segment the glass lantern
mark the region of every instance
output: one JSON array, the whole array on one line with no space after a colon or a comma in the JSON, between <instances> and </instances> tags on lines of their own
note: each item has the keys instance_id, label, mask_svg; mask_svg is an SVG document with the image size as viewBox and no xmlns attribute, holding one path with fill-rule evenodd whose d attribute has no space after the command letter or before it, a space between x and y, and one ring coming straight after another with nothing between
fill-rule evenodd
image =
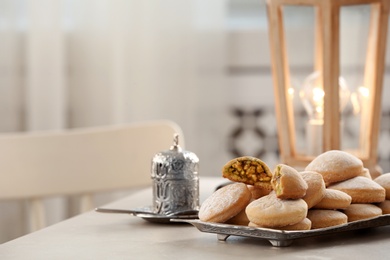
<instances>
[{"instance_id":1,"label":"glass lantern","mask_svg":"<svg viewBox=\"0 0 390 260\"><path fill-rule=\"evenodd\" d=\"M382 91L390 0L267 0L270 45L275 97L275 104L281 160L288 165L304 168L316 155L329 150L346 150L359 157L374 177L381 171L377 164L377 151L380 122ZM291 85L296 79L291 71L298 69L298 73L305 74L299 87ZM302 26L312 25L314 32L303 37L298 34ZM301 56L303 60L312 56L313 67L308 68L299 63ZM305 112L304 122L297 122L297 106ZM353 141L345 133L347 124L356 134ZM346 109L350 113L348 118L356 118L351 122L345 122ZM360 79L348 80L352 70ZM363 47L363 51L357 54L350 53L357 47ZM286 42L291 39L297 44L291 49ZM354 21L356 13L368 19L359 19L358 23ZM289 15L295 18L286 24L285 18ZM305 15L313 19L298 22ZM352 40L354 33L362 37L356 40ZM312 42L313 48L308 47L307 42ZM298 11L310 9L310 12ZM345 16L348 21L345 27ZM307 36L313 36L308 41ZM292 28L292 32L285 31ZM289 63L290 58L293 64Z\"/></svg>"}]
</instances>

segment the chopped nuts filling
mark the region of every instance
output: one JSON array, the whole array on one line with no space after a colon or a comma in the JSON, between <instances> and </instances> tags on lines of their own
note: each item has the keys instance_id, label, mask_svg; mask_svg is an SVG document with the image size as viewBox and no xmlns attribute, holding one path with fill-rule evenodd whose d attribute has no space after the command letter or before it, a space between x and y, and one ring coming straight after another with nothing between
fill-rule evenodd
<instances>
[{"instance_id":1,"label":"chopped nuts filling","mask_svg":"<svg viewBox=\"0 0 390 260\"><path fill-rule=\"evenodd\" d=\"M239 160L235 162L234 162L228 170L231 175L232 173L231 178L232 178L236 181L244 181L244 182L253 184L258 181L263 182L269 182L272 178L267 174L265 170L261 164L255 161L249 160Z\"/></svg>"}]
</instances>

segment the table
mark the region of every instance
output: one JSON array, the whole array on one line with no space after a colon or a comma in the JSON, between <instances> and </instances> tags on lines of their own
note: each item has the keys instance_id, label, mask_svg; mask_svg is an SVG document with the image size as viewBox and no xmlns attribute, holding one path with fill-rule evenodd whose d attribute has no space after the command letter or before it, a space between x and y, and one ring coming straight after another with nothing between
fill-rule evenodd
<instances>
[{"instance_id":1,"label":"table","mask_svg":"<svg viewBox=\"0 0 390 260\"><path fill-rule=\"evenodd\" d=\"M19 238L0 245L0 259L199 259L258 259L271 257L273 259L384 259L388 258L390 245L390 226L346 232L319 237L296 240L290 247L272 247L268 240L231 236L225 241L218 241L216 234L202 233L190 224L158 224L148 222L140 218L124 214L110 214L91 211ZM150 205L152 200L151 187L137 192L125 198L104 206L106 207L122 209ZM202 177L200 183L201 202L214 191L216 186L227 181L222 178Z\"/></svg>"}]
</instances>

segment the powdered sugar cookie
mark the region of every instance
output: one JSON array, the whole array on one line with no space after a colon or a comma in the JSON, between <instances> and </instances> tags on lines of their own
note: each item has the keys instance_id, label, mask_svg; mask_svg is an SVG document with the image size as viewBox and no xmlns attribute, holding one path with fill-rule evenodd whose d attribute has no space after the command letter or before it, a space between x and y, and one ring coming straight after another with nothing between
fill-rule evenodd
<instances>
[{"instance_id":1,"label":"powdered sugar cookie","mask_svg":"<svg viewBox=\"0 0 390 260\"><path fill-rule=\"evenodd\" d=\"M296 230L310 230L311 228L311 223L310 219L306 218L303 219L303 220L295 224L281 227L275 227L272 229L285 230L291 230L289 231ZM248 226L253 227L262 227L258 225L251 222L249 222Z\"/></svg>"},{"instance_id":2,"label":"powdered sugar cookie","mask_svg":"<svg viewBox=\"0 0 390 260\"><path fill-rule=\"evenodd\" d=\"M337 150L332 150L321 154L315 158L312 162L308 164L305 170L318 172L322 175L326 185L346 180L360 175L364 170L362 161L355 156L349 153L343 151Z\"/></svg>"},{"instance_id":3,"label":"powdered sugar cookie","mask_svg":"<svg viewBox=\"0 0 390 260\"><path fill-rule=\"evenodd\" d=\"M252 197L251 193L245 184L241 183L234 183L229 185L228 185L221 188L216 191L209 197L203 202L200 208L198 216L201 221L210 222L216 222L221 223L225 222L230 219L236 215L246 207L250 201Z\"/></svg>"},{"instance_id":4,"label":"powdered sugar cookie","mask_svg":"<svg viewBox=\"0 0 390 260\"><path fill-rule=\"evenodd\" d=\"M307 218L311 219L312 225L312 229L324 228L339 225L344 224L348 222L348 216L343 213L336 210L316 209L311 209L308 211Z\"/></svg>"},{"instance_id":5,"label":"powdered sugar cookie","mask_svg":"<svg viewBox=\"0 0 390 260\"><path fill-rule=\"evenodd\" d=\"M357 176L362 176L367 178L372 179L372 177L369 169L368 168L364 168L363 171Z\"/></svg>"},{"instance_id":6,"label":"powdered sugar cookie","mask_svg":"<svg viewBox=\"0 0 390 260\"><path fill-rule=\"evenodd\" d=\"M348 222L349 222L366 219L382 215L382 209L372 204L351 204L350 206L343 210L343 213L347 215L348 217Z\"/></svg>"},{"instance_id":7,"label":"powdered sugar cookie","mask_svg":"<svg viewBox=\"0 0 390 260\"><path fill-rule=\"evenodd\" d=\"M272 228L277 227L281 227L295 224L303 220L306 216L308 208L306 203L303 199L289 200L284 200L277 198L275 193L271 192L270 194L259 199L251 202L246 208L246 213L249 220L253 223L263 227L267 227Z\"/></svg>"},{"instance_id":8,"label":"powdered sugar cookie","mask_svg":"<svg viewBox=\"0 0 390 260\"><path fill-rule=\"evenodd\" d=\"M274 171L273 176L271 180L271 184L275 192L277 197L281 199L298 199L304 197L308 188L308 184L306 182L296 169L284 164L280 164L276 166Z\"/></svg>"},{"instance_id":9,"label":"powdered sugar cookie","mask_svg":"<svg viewBox=\"0 0 390 260\"><path fill-rule=\"evenodd\" d=\"M269 194L272 190L272 188L269 184L269 186L259 186L247 185L248 189L251 191L252 195L252 199L255 200L259 198Z\"/></svg>"},{"instance_id":10,"label":"powdered sugar cookie","mask_svg":"<svg viewBox=\"0 0 390 260\"><path fill-rule=\"evenodd\" d=\"M305 171L300 173L308 185L308 190L307 188L306 194L303 198L307 204L309 209L320 202L324 196L326 187L325 188L325 183L321 174L311 171Z\"/></svg>"},{"instance_id":11,"label":"powdered sugar cookie","mask_svg":"<svg viewBox=\"0 0 390 260\"><path fill-rule=\"evenodd\" d=\"M325 194L325 195L322 200L313 207L313 208L322 209L342 209L346 208L351 204L352 200L351 196L346 193L339 190L330 189L326 189Z\"/></svg>"},{"instance_id":12,"label":"powdered sugar cookie","mask_svg":"<svg viewBox=\"0 0 390 260\"><path fill-rule=\"evenodd\" d=\"M374 181L383 187L386 191L386 199L390 200L390 173L386 173L386 174L381 175L378 177L374 179Z\"/></svg>"},{"instance_id":13,"label":"powdered sugar cookie","mask_svg":"<svg viewBox=\"0 0 390 260\"><path fill-rule=\"evenodd\" d=\"M328 188L342 191L346 193L352 197L352 203L378 203L384 201L386 196L386 193L384 188L374 181L365 177L359 176L351 179L330 185Z\"/></svg>"},{"instance_id":14,"label":"powdered sugar cookie","mask_svg":"<svg viewBox=\"0 0 390 260\"><path fill-rule=\"evenodd\" d=\"M247 226L249 224L249 220L247 216L244 208L242 211L241 211L235 216L225 222L226 223L228 224L239 225Z\"/></svg>"},{"instance_id":15,"label":"powdered sugar cookie","mask_svg":"<svg viewBox=\"0 0 390 260\"><path fill-rule=\"evenodd\" d=\"M390 214L390 200L386 200L376 205L382 209L382 214Z\"/></svg>"}]
</instances>

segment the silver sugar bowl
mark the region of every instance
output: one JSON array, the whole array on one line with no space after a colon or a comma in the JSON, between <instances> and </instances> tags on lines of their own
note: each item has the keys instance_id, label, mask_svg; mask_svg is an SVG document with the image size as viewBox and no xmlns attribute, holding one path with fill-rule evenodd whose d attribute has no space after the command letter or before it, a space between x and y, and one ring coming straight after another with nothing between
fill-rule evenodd
<instances>
[{"instance_id":1,"label":"silver sugar bowl","mask_svg":"<svg viewBox=\"0 0 390 260\"><path fill-rule=\"evenodd\" d=\"M174 135L173 145L169 150L157 153L153 158L152 161L151 177L153 181L153 207L154 213L167 215L183 211L199 210L199 182L198 171L199 159L193 152L185 151L178 145L178 134Z\"/></svg>"}]
</instances>

